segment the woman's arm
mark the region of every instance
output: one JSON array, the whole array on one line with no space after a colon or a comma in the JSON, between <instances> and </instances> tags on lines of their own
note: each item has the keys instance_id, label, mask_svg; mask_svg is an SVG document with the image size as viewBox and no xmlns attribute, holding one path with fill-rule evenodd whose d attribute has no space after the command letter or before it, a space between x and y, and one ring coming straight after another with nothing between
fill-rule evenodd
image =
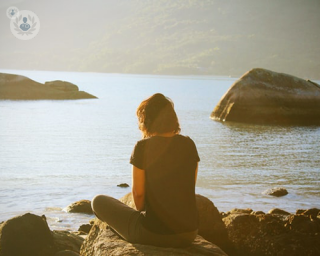
<instances>
[{"instance_id":1,"label":"woman's arm","mask_svg":"<svg viewBox=\"0 0 320 256\"><path fill-rule=\"evenodd\" d=\"M198 168L198 164L197 162L195 173L195 185L197 181Z\"/></svg>"},{"instance_id":2,"label":"woman's arm","mask_svg":"<svg viewBox=\"0 0 320 256\"><path fill-rule=\"evenodd\" d=\"M135 204L138 211L142 211L144 209L145 191L145 171L141 169L140 169L133 165L132 168L132 193L134 201Z\"/></svg>"}]
</instances>

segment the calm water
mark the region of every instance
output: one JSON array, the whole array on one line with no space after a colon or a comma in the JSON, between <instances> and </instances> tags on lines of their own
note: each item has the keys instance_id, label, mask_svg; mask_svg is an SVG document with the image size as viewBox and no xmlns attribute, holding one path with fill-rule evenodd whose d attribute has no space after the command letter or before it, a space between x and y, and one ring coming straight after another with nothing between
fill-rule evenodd
<instances>
[{"instance_id":1,"label":"calm water","mask_svg":"<svg viewBox=\"0 0 320 256\"><path fill-rule=\"evenodd\" d=\"M125 182L131 185L131 169L129 158L134 145L140 136L135 115L136 108L142 100L156 92L160 92L172 98L182 127L182 134L190 136L196 142L201 160L197 185L197 192L210 198L221 211L227 211L233 208L249 208L266 211L276 207L292 212L299 208L320 207L320 127L297 127L263 126L236 124L224 124L213 121L209 118L211 112L221 97L236 79L231 78L217 77L181 77L58 72L14 71L1 71L25 75L40 82L59 79L75 83L83 90L98 96L98 100L56 101L0 101L0 221L27 212L38 214L45 214L52 229L77 229L79 225L87 222L93 216L65 213L62 209L69 204L80 199L90 199L96 194L108 194L118 198L130 192L130 188L122 189L116 185ZM290 192L286 197L276 198L262 194L264 190L282 185Z\"/></svg>"}]
</instances>

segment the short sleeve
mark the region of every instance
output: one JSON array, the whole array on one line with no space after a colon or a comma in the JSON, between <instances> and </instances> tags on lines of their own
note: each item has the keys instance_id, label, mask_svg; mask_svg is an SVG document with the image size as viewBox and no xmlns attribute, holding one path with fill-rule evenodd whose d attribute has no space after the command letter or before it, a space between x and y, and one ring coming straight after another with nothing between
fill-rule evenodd
<instances>
[{"instance_id":1,"label":"short sleeve","mask_svg":"<svg viewBox=\"0 0 320 256\"><path fill-rule=\"evenodd\" d=\"M143 143L140 141L138 141L135 146L131 155L130 160L130 164L134 165L135 166L140 169L144 169L143 158Z\"/></svg>"},{"instance_id":2,"label":"short sleeve","mask_svg":"<svg viewBox=\"0 0 320 256\"><path fill-rule=\"evenodd\" d=\"M190 141L190 155L191 159L197 162L201 161L200 160L199 154L198 153L197 148L194 142L191 138L188 137Z\"/></svg>"}]
</instances>

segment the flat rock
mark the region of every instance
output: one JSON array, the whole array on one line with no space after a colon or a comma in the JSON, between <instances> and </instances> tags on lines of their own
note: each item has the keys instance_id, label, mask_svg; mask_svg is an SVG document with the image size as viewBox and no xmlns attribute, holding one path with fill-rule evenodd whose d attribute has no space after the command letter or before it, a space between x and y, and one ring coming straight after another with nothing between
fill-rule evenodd
<instances>
[{"instance_id":1,"label":"flat rock","mask_svg":"<svg viewBox=\"0 0 320 256\"><path fill-rule=\"evenodd\" d=\"M208 241L213 243L217 245L227 252L231 248L226 228L222 220L222 218L218 210L215 206L212 201L205 197L201 195L197 194L196 197L196 202L198 210L199 216L199 235ZM120 201L135 209L135 205L133 200L132 193L128 193L128 194L121 198Z\"/></svg>"},{"instance_id":2,"label":"flat rock","mask_svg":"<svg viewBox=\"0 0 320 256\"><path fill-rule=\"evenodd\" d=\"M79 91L78 86L68 82L59 80L47 82L44 84L35 81L24 76L12 74L0 73L0 100L64 100L87 99L93 99L97 97L83 91Z\"/></svg>"},{"instance_id":3,"label":"flat rock","mask_svg":"<svg viewBox=\"0 0 320 256\"><path fill-rule=\"evenodd\" d=\"M211 114L211 118L218 121L225 121L246 123L261 124L306 125L320 125L320 86L312 81L303 79L283 73L279 73L260 68L255 68L246 73L230 87L228 91L223 96Z\"/></svg>"},{"instance_id":4,"label":"flat rock","mask_svg":"<svg viewBox=\"0 0 320 256\"><path fill-rule=\"evenodd\" d=\"M134 255L145 256L152 255L163 256L176 256L195 255L199 256L204 255L219 255L223 256L227 255L217 246L207 241L200 236L197 237L192 245L186 248L165 248L146 245L132 244L122 239L112 231L107 225L107 224L97 219L95 223L83 244L81 248L80 255L83 256L99 256L126 255Z\"/></svg>"}]
</instances>

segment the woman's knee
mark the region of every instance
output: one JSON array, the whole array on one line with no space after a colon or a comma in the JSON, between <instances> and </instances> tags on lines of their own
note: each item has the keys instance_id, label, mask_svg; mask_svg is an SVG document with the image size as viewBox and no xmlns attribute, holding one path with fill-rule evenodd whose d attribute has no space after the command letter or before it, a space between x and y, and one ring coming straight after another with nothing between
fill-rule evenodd
<instances>
[{"instance_id":1,"label":"woman's knee","mask_svg":"<svg viewBox=\"0 0 320 256\"><path fill-rule=\"evenodd\" d=\"M107 200L106 200L108 197L104 195L98 195L94 197L91 202L91 206L94 213L99 213L103 208L104 210L105 206Z\"/></svg>"}]
</instances>

